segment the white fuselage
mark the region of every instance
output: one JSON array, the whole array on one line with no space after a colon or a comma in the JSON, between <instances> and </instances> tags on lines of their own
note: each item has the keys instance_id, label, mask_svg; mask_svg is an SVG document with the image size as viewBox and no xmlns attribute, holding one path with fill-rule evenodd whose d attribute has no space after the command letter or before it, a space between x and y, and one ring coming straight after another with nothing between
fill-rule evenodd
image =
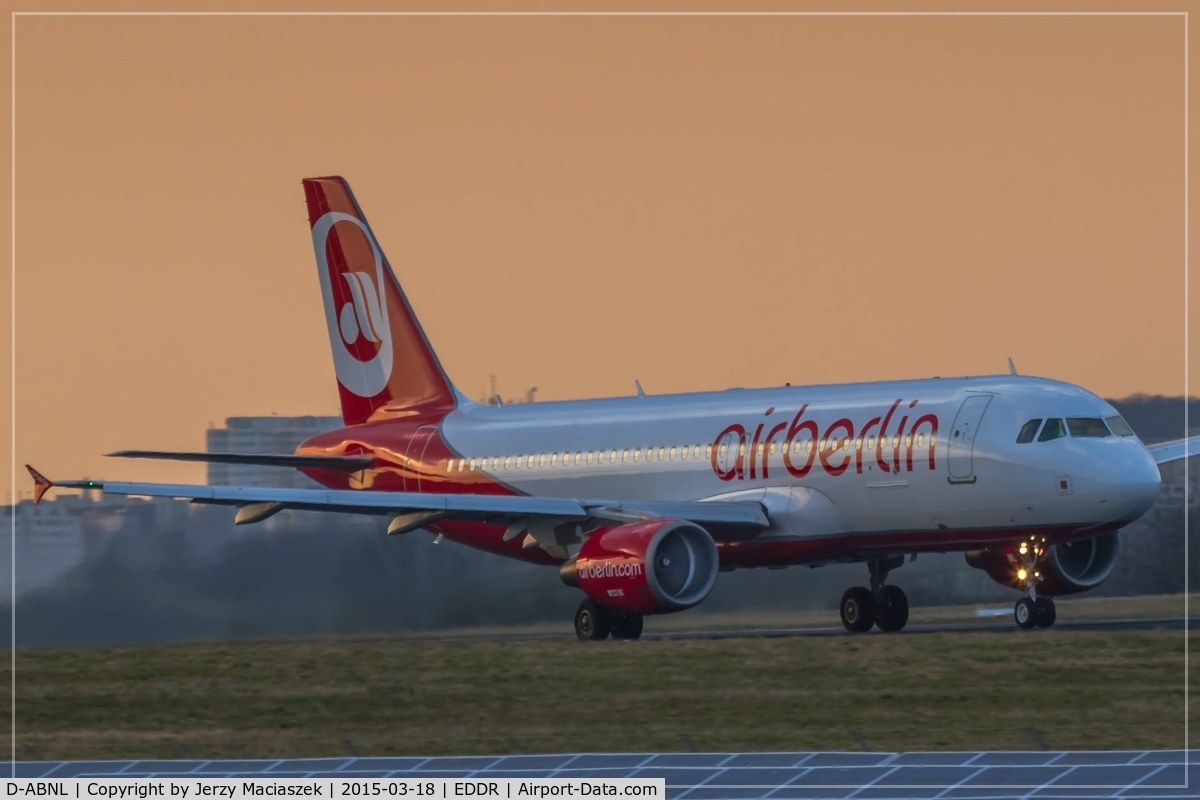
<instances>
[{"instance_id":1,"label":"white fuselage","mask_svg":"<svg viewBox=\"0 0 1200 800\"><path fill-rule=\"evenodd\" d=\"M476 472L519 493L537 496L603 497L618 500L693 500L736 497L760 499L769 509L772 526L755 543L865 534L907 534L947 532L947 549L955 549L962 533L1062 529L1080 532L1129 523L1153 505L1160 481L1158 468L1142 443L1132 435L1089 438L1066 435L1046 441L1016 442L1022 427L1032 419L1106 418L1118 415L1111 405L1088 391L1066 383L1023 376L996 376L765 389L498 406L465 404L442 420L441 435L460 460L448 463L449 472Z\"/></svg>"}]
</instances>

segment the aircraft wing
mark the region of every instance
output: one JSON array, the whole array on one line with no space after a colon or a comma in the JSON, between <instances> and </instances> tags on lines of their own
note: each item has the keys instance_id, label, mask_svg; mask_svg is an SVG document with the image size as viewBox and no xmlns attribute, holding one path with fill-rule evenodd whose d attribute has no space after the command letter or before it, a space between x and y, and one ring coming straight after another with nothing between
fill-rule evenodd
<instances>
[{"instance_id":1,"label":"aircraft wing","mask_svg":"<svg viewBox=\"0 0 1200 800\"><path fill-rule=\"evenodd\" d=\"M750 538L770 525L765 508L758 501L698 501L668 502L467 494L444 494L401 492L166 484L85 480L51 481L26 464L35 482L35 503L51 487L93 489L109 494L177 498L197 503L239 506L235 524L254 523L286 509L394 516L389 533L400 533L442 519L487 521L510 526L506 539L527 532L541 545L552 533L553 528L569 522L616 523L654 518L676 518L694 522L708 529L717 540Z\"/></svg>"},{"instance_id":2,"label":"aircraft wing","mask_svg":"<svg viewBox=\"0 0 1200 800\"><path fill-rule=\"evenodd\" d=\"M1188 438L1152 445L1147 448L1155 460L1160 465L1195 456L1200 454L1200 435Z\"/></svg>"}]
</instances>

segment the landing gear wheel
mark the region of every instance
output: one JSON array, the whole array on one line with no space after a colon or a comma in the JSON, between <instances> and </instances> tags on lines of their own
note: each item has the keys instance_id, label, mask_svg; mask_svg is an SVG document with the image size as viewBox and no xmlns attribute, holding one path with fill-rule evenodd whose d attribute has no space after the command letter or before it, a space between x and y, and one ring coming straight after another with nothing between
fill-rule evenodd
<instances>
[{"instance_id":1,"label":"landing gear wheel","mask_svg":"<svg viewBox=\"0 0 1200 800\"><path fill-rule=\"evenodd\" d=\"M613 639L635 640L641 637L644 622L643 615L639 614L628 613L615 615L611 628L611 635Z\"/></svg>"},{"instance_id":2,"label":"landing gear wheel","mask_svg":"<svg viewBox=\"0 0 1200 800\"><path fill-rule=\"evenodd\" d=\"M1056 618L1056 609L1054 601L1051 597L1038 597L1035 602L1036 610L1036 614L1035 621L1037 626L1041 628L1048 628L1054 625Z\"/></svg>"},{"instance_id":3,"label":"landing gear wheel","mask_svg":"<svg viewBox=\"0 0 1200 800\"><path fill-rule=\"evenodd\" d=\"M608 637L612 624L612 614L610 610L586 598L580 604L575 614L574 623L577 636L580 640L602 640Z\"/></svg>"},{"instance_id":4,"label":"landing gear wheel","mask_svg":"<svg viewBox=\"0 0 1200 800\"><path fill-rule=\"evenodd\" d=\"M1034 627L1037 623L1037 607L1035 602L1028 597L1024 597L1017 601L1014 608L1014 615L1015 621L1018 627L1024 629L1029 629Z\"/></svg>"},{"instance_id":5,"label":"landing gear wheel","mask_svg":"<svg viewBox=\"0 0 1200 800\"><path fill-rule=\"evenodd\" d=\"M864 632L869 630L875 622L875 604L871 591L864 587L852 587L845 592L841 601L840 611L841 621L848 632Z\"/></svg>"},{"instance_id":6,"label":"landing gear wheel","mask_svg":"<svg viewBox=\"0 0 1200 800\"><path fill-rule=\"evenodd\" d=\"M889 585L882 588L880 600L875 609L875 623L882 632L894 632L902 630L908 621L909 608L906 596L899 587Z\"/></svg>"}]
</instances>

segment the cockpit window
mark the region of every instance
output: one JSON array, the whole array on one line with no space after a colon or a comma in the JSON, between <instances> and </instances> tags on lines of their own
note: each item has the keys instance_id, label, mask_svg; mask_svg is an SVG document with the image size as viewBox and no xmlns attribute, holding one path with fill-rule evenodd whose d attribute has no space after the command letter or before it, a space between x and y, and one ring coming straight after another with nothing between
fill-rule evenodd
<instances>
[{"instance_id":1,"label":"cockpit window","mask_svg":"<svg viewBox=\"0 0 1200 800\"><path fill-rule=\"evenodd\" d=\"M1039 442L1044 442L1059 438L1066 436L1066 427L1061 419L1048 419L1045 424L1038 439Z\"/></svg>"},{"instance_id":2,"label":"cockpit window","mask_svg":"<svg viewBox=\"0 0 1200 800\"><path fill-rule=\"evenodd\" d=\"M1122 417L1118 416L1112 416L1105 419L1110 430L1115 434L1122 437L1135 435L1134 432Z\"/></svg>"},{"instance_id":3,"label":"cockpit window","mask_svg":"<svg viewBox=\"0 0 1200 800\"><path fill-rule=\"evenodd\" d=\"M1067 418L1068 428L1072 437L1093 438L1103 438L1111 435L1103 420L1099 418Z\"/></svg>"},{"instance_id":4,"label":"cockpit window","mask_svg":"<svg viewBox=\"0 0 1200 800\"><path fill-rule=\"evenodd\" d=\"M1040 418L1028 421L1021 429L1015 442L1023 444L1032 442L1042 421Z\"/></svg>"}]
</instances>

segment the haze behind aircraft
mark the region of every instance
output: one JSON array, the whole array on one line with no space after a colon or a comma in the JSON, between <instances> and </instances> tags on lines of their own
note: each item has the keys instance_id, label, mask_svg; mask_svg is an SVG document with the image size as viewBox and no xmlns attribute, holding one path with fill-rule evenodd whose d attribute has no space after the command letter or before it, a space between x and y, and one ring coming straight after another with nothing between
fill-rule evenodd
<instances>
[{"instance_id":1,"label":"haze behind aircraft","mask_svg":"<svg viewBox=\"0 0 1200 800\"><path fill-rule=\"evenodd\" d=\"M619 398L500 406L472 403L450 383L344 178L322 177L303 181L345 427L309 439L293 453L267 456L121 450L113 456L295 466L326 489L290 489L48 480L31 467L38 501L51 486L100 489L110 494L173 497L238 507L235 524L255 523L285 509L368 514L389 518L388 535L424 528L455 541L502 555L559 567L563 580L584 592L574 623L580 639L638 638L645 615L681 611L704 600L721 570L856 561L869 565L869 586L848 588L841 601L841 618L848 631L901 630L909 617L905 594L885 579L910 553L964 551L969 563L1024 594L1013 609L1019 627L1051 626L1056 618L1053 597L1093 589L1110 575L1118 555L1118 532L1153 506L1161 483L1158 465L1200 453L1200 436L1146 448L1110 404L1079 386L1038 378L1010 375L693 393Z\"/></svg>"}]
</instances>

